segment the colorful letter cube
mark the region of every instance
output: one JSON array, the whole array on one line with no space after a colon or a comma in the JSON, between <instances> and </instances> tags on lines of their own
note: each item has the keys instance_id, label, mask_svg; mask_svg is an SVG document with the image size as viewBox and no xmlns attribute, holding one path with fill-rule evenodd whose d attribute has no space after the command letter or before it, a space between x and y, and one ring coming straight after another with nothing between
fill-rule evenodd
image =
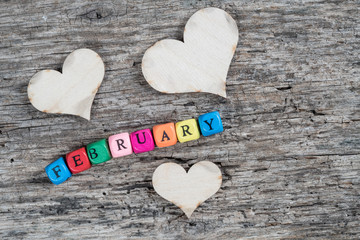
<instances>
[{"instance_id":1,"label":"colorful letter cube","mask_svg":"<svg viewBox=\"0 0 360 240\"><path fill-rule=\"evenodd\" d=\"M165 124L157 125L153 127L153 131L154 139L156 144L159 148L171 146L176 144L177 142L177 138L175 128L175 124L173 123L167 123Z\"/></svg>"},{"instance_id":2,"label":"colorful letter cube","mask_svg":"<svg viewBox=\"0 0 360 240\"><path fill-rule=\"evenodd\" d=\"M61 184L62 183L70 177L71 177L71 173L67 166L66 165L63 157L60 157L60 158L53 162L47 166L46 166L45 170L51 182L57 185Z\"/></svg>"},{"instance_id":3,"label":"colorful letter cube","mask_svg":"<svg viewBox=\"0 0 360 240\"><path fill-rule=\"evenodd\" d=\"M154 149L154 142L152 134L150 129L143 129L145 130L141 130L131 133L130 136L132 147L135 154L151 151Z\"/></svg>"},{"instance_id":4,"label":"colorful letter cube","mask_svg":"<svg viewBox=\"0 0 360 240\"><path fill-rule=\"evenodd\" d=\"M87 151L88 157L90 160L91 164L97 164L105 162L111 159L111 156L106 139L103 139L96 142L91 143L87 145Z\"/></svg>"},{"instance_id":5,"label":"colorful letter cube","mask_svg":"<svg viewBox=\"0 0 360 240\"><path fill-rule=\"evenodd\" d=\"M84 147L81 148L75 151L71 152L66 155L66 163L68 167L72 174L74 174L79 173L88 169L91 168L91 164L86 152L86 148Z\"/></svg>"},{"instance_id":6,"label":"colorful letter cube","mask_svg":"<svg viewBox=\"0 0 360 240\"><path fill-rule=\"evenodd\" d=\"M129 135L128 133L120 133L122 134L118 134L110 136L108 140L110 150L113 158L115 158L124 156L129 155L133 153L132 147Z\"/></svg>"},{"instance_id":7,"label":"colorful letter cube","mask_svg":"<svg viewBox=\"0 0 360 240\"><path fill-rule=\"evenodd\" d=\"M209 136L223 131L223 127L220 115L218 111L214 111L214 112L207 113L199 116L198 120L200 129L203 136Z\"/></svg>"},{"instance_id":8,"label":"colorful letter cube","mask_svg":"<svg viewBox=\"0 0 360 240\"><path fill-rule=\"evenodd\" d=\"M199 138L200 138L200 134L199 129L197 125L197 121L194 119L189 119L187 120L181 121L176 123L176 132L178 140L182 143L185 142L195 140Z\"/></svg>"}]
</instances>

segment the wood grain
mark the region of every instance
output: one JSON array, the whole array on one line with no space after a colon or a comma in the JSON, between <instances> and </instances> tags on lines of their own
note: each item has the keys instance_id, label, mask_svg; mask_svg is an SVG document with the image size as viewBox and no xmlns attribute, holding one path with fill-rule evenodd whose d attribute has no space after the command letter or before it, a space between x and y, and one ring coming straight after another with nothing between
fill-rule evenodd
<instances>
[{"instance_id":1,"label":"wood grain","mask_svg":"<svg viewBox=\"0 0 360 240\"><path fill-rule=\"evenodd\" d=\"M114 1L47 0L41 1L2 0L0 4L0 215L0 238L5 239L130 239L360 239L360 58L360 5L359 1L255 1ZM141 59L146 49L159 40L167 38L181 40L185 24L189 17L199 9L212 6L226 10L236 21L239 28L239 43L227 77L227 99L204 93L175 94L169 95L159 93L150 87L141 74ZM48 182L44 170L45 166L60 156L103 137L126 131L130 132L162 123L187 119L218 109L223 117L224 133L147 153L112 160L104 164L96 166L56 187ZM74 49L87 47L100 54L106 65L105 78L95 98L90 122L78 117L47 114L37 111L28 101L26 89L30 78L37 72L44 69L60 70L65 57ZM189 221L179 209L156 194L151 184L151 176L156 167L165 162L179 163L187 169L200 160L210 160L221 168L223 176L222 188L216 194L198 208Z\"/></svg>"}]
</instances>

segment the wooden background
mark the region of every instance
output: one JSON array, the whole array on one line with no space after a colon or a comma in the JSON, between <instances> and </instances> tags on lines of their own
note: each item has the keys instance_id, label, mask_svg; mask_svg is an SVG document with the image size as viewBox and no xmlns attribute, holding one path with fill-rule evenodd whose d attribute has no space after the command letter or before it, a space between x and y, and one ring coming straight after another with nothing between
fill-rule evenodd
<instances>
[{"instance_id":1,"label":"wooden background","mask_svg":"<svg viewBox=\"0 0 360 240\"><path fill-rule=\"evenodd\" d=\"M0 238L5 239L129 239L360 239L360 1L291 1L279 0L273 3L258 1L153 1L149 0L121 1L46 0L42 1L0 0L0 9ZM227 77L227 99L204 93L174 94L168 95L157 92L148 85L141 73L141 58L146 49L160 39L170 38L181 40L186 21L196 11L209 5L227 10L236 21L240 30L239 43ZM188 119L213 110L221 111L225 129L223 133L152 152L120 158L98 165L58 186L51 184L46 177L44 167L61 156L89 143L116 133L149 128L157 124ZM61 69L63 61L71 51L84 47L92 49L101 55L106 65L106 75L93 104L90 122L75 116L47 114L37 111L27 99L27 83L35 73L44 69ZM179 209L156 194L151 183L152 172L163 162L179 163L186 168L201 160L210 160L221 168L224 180L220 191L198 208L189 221Z\"/></svg>"}]
</instances>

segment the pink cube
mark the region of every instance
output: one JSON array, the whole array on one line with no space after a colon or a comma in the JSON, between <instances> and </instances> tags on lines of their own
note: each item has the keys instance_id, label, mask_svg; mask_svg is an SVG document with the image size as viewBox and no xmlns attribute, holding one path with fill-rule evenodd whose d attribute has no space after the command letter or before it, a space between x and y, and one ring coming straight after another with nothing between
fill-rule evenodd
<instances>
[{"instance_id":1,"label":"pink cube","mask_svg":"<svg viewBox=\"0 0 360 240\"><path fill-rule=\"evenodd\" d=\"M122 134L118 134L110 136L108 140L109 147L113 158L121 157L124 156L129 155L133 153L132 147L129 135L128 133L120 133Z\"/></svg>"},{"instance_id":2,"label":"pink cube","mask_svg":"<svg viewBox=\"0 0 360 240\"><path fill-rule=\"evenodd\" d=\"M131 141L133 150L135 154L146 152L154 150L154 142L152 134L150 129L145 129L141 130L131 133L130 136Z\"/></svg>"}]
</instances>

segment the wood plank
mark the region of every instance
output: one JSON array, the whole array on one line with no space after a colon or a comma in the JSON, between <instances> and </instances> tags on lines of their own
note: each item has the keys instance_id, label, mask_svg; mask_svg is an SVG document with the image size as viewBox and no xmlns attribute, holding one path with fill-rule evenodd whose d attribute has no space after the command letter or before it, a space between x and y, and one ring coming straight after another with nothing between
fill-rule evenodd
<instances>
[{"instance_id":1,"label":"wood plank","mask_svg":"<svg viewBox=\"0 0 360 240\"><path fill-rule=\"evenodd\" d=\"M133 1L71 1L59 0L27 1L0 1L0 202L0 238L5 239L72 239L76 238L193 239L360 239L360 160L360 18L358 1L263 1ZM159 40L169 38L181 40L185 24L189 17L198 10L208 6L218 7L227 11L236 21L239 28L239 42L227 78L227 99L205 93L161 94L148 85L141 73L141 60L146 49ZM223 133L152 152L115 159L94 167L58 186L49 183L43 167L61 156L82 146L113 134L149 128L157 124L188 119L213 110L220 111L225 129ZM30 78L37 72L44 69L60 70L65 57L74 50L82 47L90 48L100 54L105 63L106 75L93 104L90 121L73 116L47 114L37 111L28 101L26 89ZM219 192L199 207L188 221L182 211L156 194L151 184L152 173L163 162L177 162L187 169L202 159L214 162L222 170L223 184Z\"/></svg>"}]
</instances>

